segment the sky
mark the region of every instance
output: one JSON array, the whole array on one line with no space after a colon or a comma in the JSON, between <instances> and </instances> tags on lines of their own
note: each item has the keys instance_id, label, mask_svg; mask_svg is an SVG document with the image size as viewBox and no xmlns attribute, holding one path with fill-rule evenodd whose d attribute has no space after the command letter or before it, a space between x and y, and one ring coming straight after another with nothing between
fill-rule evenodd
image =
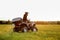
<instances>
[{"instance_id":1,"label":"sky","mask_svg":"<svg viewBox=\"0 0 60 40\"><path fill-rule=\"evenodd\" d=\"M60 21L60 0L0 0L0 20L12 20L14 18L19 17L23 17L23 16L25 12L29 12L28 16L28 20L29 19L32 21Z\"/></svg>"}]
</instances>

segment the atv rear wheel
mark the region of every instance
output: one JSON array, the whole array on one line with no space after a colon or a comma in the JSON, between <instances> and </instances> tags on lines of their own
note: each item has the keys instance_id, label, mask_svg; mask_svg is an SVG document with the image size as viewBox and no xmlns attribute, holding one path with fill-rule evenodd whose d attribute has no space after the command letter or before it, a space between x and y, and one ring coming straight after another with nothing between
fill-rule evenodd
<instances>
[{"instance_id":1,"label":"atv rear wheel","mask_svg":"<svg viewBox=\"0 0 60 40\"><path fill-rule=\"evenodd\" d=\"M30 30L34 32L38 31L39 30L35 27L34 27Z\"/></svg>"}]
</instances>

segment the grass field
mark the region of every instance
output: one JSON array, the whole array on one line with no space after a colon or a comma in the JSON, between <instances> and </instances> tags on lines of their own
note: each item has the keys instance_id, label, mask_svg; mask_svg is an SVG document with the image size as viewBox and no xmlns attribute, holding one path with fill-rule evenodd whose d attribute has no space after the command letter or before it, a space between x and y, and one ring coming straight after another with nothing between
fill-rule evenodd
<instances>
[{"instance_id":1,"label":"grass field","mask_svg":"<svg viewBox=\"0 0 60 40\"><path fill-rule=\"evenodd\" d=\"M12 29L13 31L13 26L11 25L0 25L0 40L60 40L60 25L37 25L35 26L39 29L38 30L37 32L33 32L29 31L31 32L21 33L13 32Z\"/></svg>"}]
</instances>

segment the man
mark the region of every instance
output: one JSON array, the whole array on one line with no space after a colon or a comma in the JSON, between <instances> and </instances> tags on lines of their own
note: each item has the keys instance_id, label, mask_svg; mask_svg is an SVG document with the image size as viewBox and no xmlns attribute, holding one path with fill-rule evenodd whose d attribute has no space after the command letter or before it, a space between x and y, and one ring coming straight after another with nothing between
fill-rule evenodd
<instances>
[{"instance_id":1,"label":"man","mask_svg":"<svg viewBox=\"0 0 60 40\"><path fill-rule=\"evenodd\" d=\"M28 12L25 12L24 17L23 15L23 20L25 23L28 19L27 20Z\"/></svg>"}]
</instances>

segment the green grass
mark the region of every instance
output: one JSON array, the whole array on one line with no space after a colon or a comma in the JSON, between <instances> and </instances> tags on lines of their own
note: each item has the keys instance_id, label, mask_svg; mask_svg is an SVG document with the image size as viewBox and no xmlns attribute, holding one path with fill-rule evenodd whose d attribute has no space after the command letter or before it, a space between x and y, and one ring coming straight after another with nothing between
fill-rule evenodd
<instances>
[{"instance_id":1,"label":"green grass","mask_svg":"<svg viewBox=\"0 0 60 40\"><path fill-rule=\"evenodd\" d=\"M21 32L19 33L11 31L13 30L13 26L11 25L0 25L0 40L60 40L60 25L37 25L35 26L39 29L38 30L37 32L30 32L32 31L24 33Z\"/></svg>"}]
</instances>

